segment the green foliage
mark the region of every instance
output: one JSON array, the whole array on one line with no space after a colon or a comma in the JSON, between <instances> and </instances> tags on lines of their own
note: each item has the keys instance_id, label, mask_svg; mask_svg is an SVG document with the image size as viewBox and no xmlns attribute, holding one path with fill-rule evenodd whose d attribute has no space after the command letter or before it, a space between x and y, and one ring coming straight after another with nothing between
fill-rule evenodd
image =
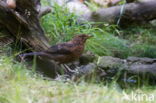
<instances>
[{"instance_id":1,"label":"green foliage","mask_svg":"<svg viewBox=\"0 0 156 103\"><path fill-rule=\"evenodd\" d=\"M125 43L124 39L123 41L117 37L114 36L107 31L110 31L116 29L116 28L110 25L103 26L101 30L100 28L95 26L97 24L89 22L87 22L83 24L79 24L77 23L77 19L78 17L73 14L69 13L67 9L63 9L63 8L56 5L53 10L54 11L53 13L46 16L42 19L42 24L46 32L46 35L51 39L51 43L54 44L59 42L63 42L71 39L74 35L81 34L86 34L95 36L92 39L88 40L87 46L87 50L89 50L99 55L113 55L113 52L116 51L124 51L118 49L125 49Z\"/></svg>"},{"instance_id":2,"label":"green foliage","mask_svg":"<svg viewBox=\"0 0 156 103\"><path fill-rule=\"evenodd\" d=\"M127 30L122 31L123 33L124 38L127 39L128 42L129 40L130 54L128 55L132 56L147 57L155 58L156 56L156 51L155 53L156 47L155 45L156 41L155 28L154 28L150 25L147 24L146 26L141 26L137 27L137 25L134 29L134 27L126 29Z\"/></svg>"},{"instance_id":3,"label":"green foliage","mask_svg":"<svg viewBox=\"0 0 156 103\"><path fill-rule=\"evenodd\" d=\"M156 93L156 91L154 87L143 87L139 89L132 89L123 90L114 82L110 85L106 85L90 83L81 82L77 84L73 82L63 82L48 80L48 78L45 78L38 74L37 74L31 70L25 69L27 68L20 63L11 62L13 61L12 57L1 56L0 59L0 103L51 103L55 102L60 103L128 103L132 102L134 103L138 103L138 101L132 100L133 101L127 100L122 100L121 98L125 96L125 92L131 99L132 93L136 94L140 93L141 95L145 95L149 96ZM150 101L146 101L146 97L145 100L140 100L141 103L147 103ZM149 102L151 103L155 103L155 101L153 100Z\"/></svg>"},{"instance_id":4,"label":"green foliage","mask_svg":"<svg viewBox=\"0 0 156 103\"><path fill-rule=\"evenodd\" d=\"M138 101L124 101L120 98L124 96L125 92L126 92L128 96L131 96L132 92L136 94L140 93L144 95L144 94L148 95L155 94L156 92L155 88L147 86L137 89L127 88L126 90L122 90L116 83L115 81L109 86L105 85L89 83L81 82L78 84L71 82L61 82L49 80L41 76L40 74L36 73L34 69L28 70L23 64L19 63L13 62L13 57L9 57L0 55L0 103L54 103L52 102L61 103L120 103L130 103L128 102L138 103ZM84 33L95 36L87 42L86 49L93 52L98 55L105 55L114 56L122 58L125 58L129 56L152 57L152 58L156 57L156 45L155 47L156 40L155 29L151 27L135 27L123 30L119 30L116 25L109 25L105 23L100 27L97 25L100 23L95 23L87 22L83 24L78 24L77 19L78 17L73 14L69 13L68 10L63 8L55 5L52 13L42 18L42 22L46 35L50 38L51 44L55 44L60 42L64 42L69 40L75 35ZM145 100L143 100L142 103L150 102ZM150 101L154 103L156 101ZM0 50L5 50L4 48ZM47 2L44 3L47 4Z\"/></svg>"},{"instance_id":5,"label":"green foliage","mask_svg":"<svg viewBox=\"0 0 156 103\"><path fill-rule=\"evenodd\" d=\"M154 52L156 48L154 45L156 42L156 37L152 28L147 27L141 28L135 27L124 30L120 30L114 25L109 25L105 23L96 23L88 22L81 24L77 24L77 19L78 17L73 14L68 12L68 10L64 8L57 5L56 4L53 8L53 13L50 14L46 16L42 19L42 24L46 32L46 35L50 38L51 44L55 44L60 42L64 42L70 40L74 35L81 34L85 33L83 34L93 35L94 37L87 42L86 50L92 51L94 53L101 56L102 55L107 55L114 56L122 58L126 58L129 56L135 56L152 57L156 57L156 53ZM101 26L99 28L98 24L99 25Z\"/></svg>"}]
</instances>

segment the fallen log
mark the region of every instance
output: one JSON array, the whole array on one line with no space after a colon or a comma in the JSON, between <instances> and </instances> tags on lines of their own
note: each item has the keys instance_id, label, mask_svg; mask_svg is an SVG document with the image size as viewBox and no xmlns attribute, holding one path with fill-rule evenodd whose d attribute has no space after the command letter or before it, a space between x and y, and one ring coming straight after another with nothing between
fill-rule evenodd
<instances>
[{"instance_id":1,"label":"fallen log","mask_svg":"<svg viewBox=\"0 0 156 103\"><path fill-rule=\"evenodd\" d=\"M128 57L130 58L124 59L116 58L108 56L103 56L105 57L100 57L97 64L99 67L105 69L105 70L117 68L120 69L127 71L128 73L137 74L149 74L155 76L156 76L156 59L146 58L132 57Z\"/></svg>"},{"instance_id":2,"label":"fallen log","mask_svg":"<svg viewBox=\"0 0 156 103\"><path fill-rule=\"evenodd\" d=\"M2 46L7 41L9 42L7 43L12 43L14 41L19 41L23 44L31 51L43 51L50 47L49 41L48 40L44 34L44 30L42 28L40 24L39 18L40 18L45 15L51 11L49 7L41 7L40 0L16 0L16 7L15 9L11 9L7 7L6 0L0 0L0 32L7 37L0 38L1 42L0 42ZM44 58L38 57L36 61L36 68L39 68L41 72L43 72L50 75L50 77L54 77L58 74L56 72L60 69L56 69L56 63L51 61L46 60L42 59ZM27 62L33 62L31 57L31 59ZM1 37L2 35L0 33L0 35ZM18 61L18 56L17 59Z\"/></svg>"},{"instance_id":3,"label":"fallen log","mask_svg":"<svg viewBox=\"0 0 156 103\"><path fill-rule=\"evenodd\" d=\"M41 17L45 14L49 12L49 9L44 9L41 10L40 0L16 0L17 6L15 10L8 8L6 3L4 2L6 1L1 0L0 3L0 26L4 28L7 32L8 33L16 39L14 40L19 40L27 46L27 47L32 49L32 51L41 51L45 50L50 47L50 46L46 37L45 38L44 32L40 24L39 19ZM121 17L120 25L124 25L122 24L128 25L132 23L138 23L146 21L149 21L156 18L156 1L152 0L151 1L141 2L126 4L125 7L124 11ZM88 13L83 15L84 19L89 21L102 22L116 23L119 20L122 6L115 6L109 8L101 9L95 12L90 12L88 17ZM125 71L126 69L130 73L144 73L148 72L150 74L155 75L155 60L153 60L152 64L142 64L143 66L132 64L135 66L129 66L129 64L124 65ZM39 64L44 63L43 64L43 68L49 68L54 67L52 62L48 61L46 65L45 61L41 58L39 62ZM54 74L52 75L56 75L57 69L53 70L52 68L52 70ZM89 70L88 68L92 66L88 65L87 68L86 72L90 71ZM106 61L110 60L107 57ZM124 61L119 59L119 61L124 62ZM48 67L45 66L49 66L50 63L51 65L52 66ZM132 72L137 69L137 72ZM144 68L143 70L139 68ZM151 68L152 69L147 69L147 68ZM84 71L79 70L82 72ZM111 64L113 64L112 61ZM101 68L99 65L98 66Z\"/></svg>"},{"instance_id":4,"label":"fallen log","mask_svg":"<svg viewBox=\"0 0 156 103\"><path fill-rule=\"evenodd\" d=\"M123 82L128 83L136 84L137 83L141 81L141 83L152 82L156 83L156 59L146 58L147 57L142 58L138 57L130 57L126 59L122 59L109 56L98 57L98 61L84 65L81 66L76 68L75 72L72 74L71 78L74 80L78 80L82 77L87 78L89 75L90 79L86 79L90 81L92 76L95 80L95 78L98 80L112 81L116 80L123 83Z\"/></svg>"},{"instance_id":5,"label":"fallen log","mask_svg":"<svg viewBox=\"0 0 156 103\"><path fill-rule=\"evenodd\" d=\"M47 9L43 10L41 10L40 0L28 0L30 1L24 0L16 0L17 6L15 10L8 8L6 2L4 1L0 1L0 24L2 24L1 26L6 28L6 30L10 32L10 34L16 38L16 40L19 40L27 46L33 50L38 51L44 50L51 46L49 44L48 42L48 39L45 37L44 32L41 26L39 21L39 17L40 17L44 14L48 13L49 12L49 8L47 13Z\"/></svg>"},{"instance_id":6,"label":"fallen log","mask_svg":"<svg viewBox=\"0 0 156 103\"><path fill-rule=\"evenodd\" d=\"M148 1L143 1L132 3L128 3L124 5L110 7L108 8L102 8L94 12L90 12L83 14L79 20L81 22L87 21L100 22L105 22L113 24L118 24L122 26L129 26L131 24L137 24L144 23L150 21L154 19L156 19L156 1L154 0L146 0Z\"/></svg>"}]
</instances>

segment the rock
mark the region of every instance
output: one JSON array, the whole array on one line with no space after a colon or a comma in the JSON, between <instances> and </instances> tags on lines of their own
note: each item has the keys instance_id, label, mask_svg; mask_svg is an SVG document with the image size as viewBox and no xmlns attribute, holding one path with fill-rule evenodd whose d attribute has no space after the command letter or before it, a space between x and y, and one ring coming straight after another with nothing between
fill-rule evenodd
<instances>
[{"instance_id":1,"label":"rock","mask_svg":"<svg viewBox=\"0 0 156 103\"><path fill-rule=\"evenodd\" d=\"M156 20L152 20L151 22L150 20L150 24L153 26L156 26Z\"/></svg>"},{"instance_id":2,"label":"rock","mask_svg":"<svg viewBox=\"0 0 156 103\"><path fill-rule=\"evenodd\" d=\"M156 59L146 58L147 57L142 58L136 57L128 57L127 62L132 63L139 63L144 64L144 63L146 64L151 63L149 64L156 62Z\"/></svg>"},{"instance_id":3,"label":"rock","mask_svg":"<svg viewBox=\"0 0 156 103\"><path fill-rule=\"evenodd\" d=\"M127 71L132 73L135 74L149 74L156 75L156 59L146 58L147 57L142 58L136 57L129 57L127 60L127 66L129 67L124 69L127 70Z\"/></svg>"},{"instance_id":4,"label":"rock","mask_svg":"<svg viewBox=\"0 0 156 103\"><path fill-rule=\"evenodd\" d=\"M106 73L109 74L114 74L112 75L117 74L115 73L121 70L121 69L125 71L130 74L132 73L133 74L137 74L135 75L142 74L148 74L156 76L156 59L146 58L147 57L142 58L136 57L130 57L125 60L124 59L116 58L109 56L102 56L104 57L99 57L97 64L98 66L99 67L103 69L106 69Z\"/></svg>"},{"instance_id":5,"label":"rock","mask_svg":"<svg viewBox=\"0 0 156 103\"><path fill-rule=\"evenodd\" d=\"M108 56L101 56L103 57L99 57L98 60L97 65L93 63L90 63L86 65L82 65L79 67L74 68L76 69L72 69L72 73L70 74L68 78L74 80L74 81L78 81L82 79L81 78L88 81L89 80L96 79L97 81L100 80L108 81L109 82L114 80L115 79L122 84L125 83L132 84L136 84L142 79L145 80L145 78L150 78L149 81L154 80L152 81L156 80L156 59L147 58L143 57L145 58L134 57L130 57L126 59L122 59L114 57ZM138 77L140 78L142 78L138 80ZM143 82L145 81L140 81Z\"/></svg>"},{"instance_id":6,"label":"rock","mask_svg":"<svg viewBox=\"0 0 156 103\"><path fill-rule=\"evenodd\" d=\"M90 13L91 11L84 3L79 0L52 0L52 6L55 6L53 5L58 4L60 6L64 7L68 9L70 13L74 13L79 16L83 14Z\"/></svg>"},{"instance_id":7,"label":"rock","mask_svg":"<svg viewBox=\"0 0 156 103\"><path fill-rule=\"evenodd\" d=\"M66 5L69 10L69 12L74 13L79 16L80 15L87 14L85 13L90 13L91 11L86 5L81 2L77 0L72 0L72 1L67 3Z\"/></svg>"},{"instance_id":8,"label":"rock","mask_svg":"<svg viewBox=\"0 0 156 103\"><path fill-rule=\"evenodd\" d=\"M85 65L89 63L94 61L96 58L96 57L92 52L88 52L84 54L79 58L80 65Z\"/></svg>"},{"instance_id":9,"label":"rock","mask_svg":"<svg viewBox=\"0 0 156 103\"><path fill-rule=\"evenodd\" d=\"M136 74L143 74L148 73L154 75L156 75L156 63L152 63L154 64L133 64L128 68L128 72L129 71Z\"/></svg>"},{"instance_id":10,"label":"rock","mask_svg":"<svg viewBox=\"0 0 156 103\"><path fill-rule=\"evenodd\" d=\"M116 67L122 65L123 65L124 61L124 60L117 58L116 58L109 56L102 56L104 57L100 57L99 56L98 61L97 63L98 67L106 69L109 68Z\"/></svg>"},{"instance_id":11,"label":"rock","mask_svg":"<svg viewBox=\"0 0 156 103\"><path fill-rule=\"evenodd\" d=\"M76 72L72 75L72 80L76 80L82 77L91 76L94 72L95 74L95 72L97 68L97 66L93 63L89 63L91 64L81 66L76 68Z\"/></svg>"},{"instance_id":12,"label":"rock","mask_svg":"<svg viewBox=\"0 0 156 103\"><path fill-rule=\"evenodd\" d=\"M83 66L82 65L78 71L79 73L83 75L86 74L90 74L94 72L96 68L96 65L94 63L90 63L90 64Z\"/></svg>"}]
</instances>

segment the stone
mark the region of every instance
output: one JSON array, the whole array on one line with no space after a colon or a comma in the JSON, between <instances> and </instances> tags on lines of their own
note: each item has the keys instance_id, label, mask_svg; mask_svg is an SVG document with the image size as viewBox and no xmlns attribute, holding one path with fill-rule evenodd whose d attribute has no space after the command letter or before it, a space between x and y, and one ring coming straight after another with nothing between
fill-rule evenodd
<instances>
[{"instance_id":1,"label":"stone","mask_svg":"<svg viewBox=\"0 0 156 103\"><path fill-rule=\"evenodd\" d=\"M131 63L135 63L144 64L145 63L146 64L151 63L149 64L156 62L156 59L153 59L145 57L139 58L141 57L128 57L127 60L127 62Z\"/></svg>"},{"instance_id":2,"label":"stone","mask_svg":"<svg viewBox=\"0 0 156 103\"><path fill-rule=\"evenodd\" d=\"M152 63L154 64L133 64L127 69L133 73L138 74L140 74L149 73L153 75L156 75L156 63Z\"/></svg>"},{"instance_id":3,"label":"stone","mask_svg":"<svg viewBox=\"0 0 156 103\"><path fill-rule=\"evenodd\" d=\"M80 65L87 65L89 63L93 62L96 58L95 54L93 54L93 53L88 51L88 52L83 54L79 59Z\"/></svg>"},{"instance_id":4,"label":"stone","mask_svg":"<svg viewBox=\"0 0 156 103\"><path fill-rule=\"evenodd\" d=\"M104 57L100 57L99 56L98 61L97 63L98 67L102 68L106 68L104 69L108 68L117 67L121 65L123 65L124 62L125 61L119 58L115 58L110 56L102 56Z\"/></svg>"},{"instance_id":5,"label":"stone","mask_svg":"<svg viewBox=\"0 0 156 103\"><path fill-rule=\"evenodd\" d=\"M78 78L90 76L94 73L95 73L95 72L97 68L97 67L94 63L90 63L87 65L85 65L78 67L75 69L76 71L72 76L72 80L75 80L73 81L80 79Z\"/></svg>"},{"instance_id":6,"label":"stone","mask_svg":"<svg viewBox=\"0 0 156 103\"><path fill-rule=\"evenodd\" d=\"M94 63L90 63L90 64L82 66L80 68L78 72L81 74L89 74L94 72L97 67Z\"/></svg>"}]
</instances>

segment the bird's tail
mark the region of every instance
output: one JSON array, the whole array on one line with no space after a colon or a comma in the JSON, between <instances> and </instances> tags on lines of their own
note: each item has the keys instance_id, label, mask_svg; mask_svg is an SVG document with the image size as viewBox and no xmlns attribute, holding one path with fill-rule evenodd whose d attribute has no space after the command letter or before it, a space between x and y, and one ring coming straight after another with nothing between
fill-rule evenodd
<instances>
[{"instance_id":1,"label":"bird's tail","mask_svg":"<svg viewBox=\"0 0 156 103\"><path fill-rule=\"evenodd\" d=\"M19 57L24 59L25 57L34 56L47 56L46 53L42 52L32 52L28 53L20 54Z\"/></svg>"}]
</instances>

